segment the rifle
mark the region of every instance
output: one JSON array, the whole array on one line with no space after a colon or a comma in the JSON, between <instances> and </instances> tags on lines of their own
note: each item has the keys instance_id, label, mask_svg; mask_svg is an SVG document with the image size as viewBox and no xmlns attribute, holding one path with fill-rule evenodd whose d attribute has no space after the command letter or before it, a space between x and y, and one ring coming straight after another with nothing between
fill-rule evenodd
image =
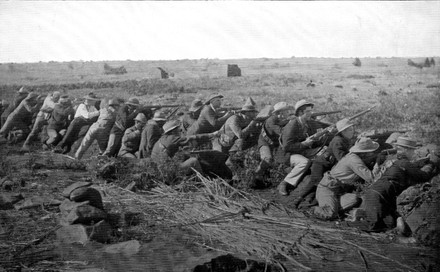
<instances>
[{"instance_id":1,"label":"rifle","mask_svg":"<svg viewBox=\"0 0 440 272\"><path fill-rule=\"evenodd\" d=\"M336 124L332 124L326 128L320 131L319 131L312 135L307 138L315 141L319 139L323 136L330 133L336 128ZM348 120L352 120L361 116L367 113L377 106L373 106L363 111L352 116L347 118Z\"/></svg>"},{"instance_id":2,"label":"rifle","mask_svg":"<svg viewBox=\"0 0 440 272\"><path fill-rule=\"evenodd\" d=\"M312 113L312 118L315 118L321 116L332 114L340 113L343 111L338 110L337 111L333 111L323 112Z\"/></svg>"},{"instance_id":3,"label":"rifle","mask_svg":"<svg viewBox=\"0 0 440 272\"><path fill-rule=\"evenodd\" d=\"M166 117L167 121L180 109L180 107L176 107L176 109L175 109Z\"/></svg>"},{"instance_id":4,"label":"rifle","mask_svg":"<svg viewBox=\"0 0 440 272\"><path fill-rule=\"evenodd\" d=\"M218 109L217 108L217 112L222 113L231 112L235 114L236 113L240 112L241 108L242 107L234 107L230 106L232 107L222 107Z\"/></svg>"},{"instance_id":5,"label":"rifle","mask_svg":"<svg viewBox=\"0 0 440 272\"><path fill-rule=\"evenodd\" d=\"M139 106L143 109L151 109L168 108L180 107L183 105L177 104L165 104L163 105L141 105Z\"/></svg>"}]
</instances>

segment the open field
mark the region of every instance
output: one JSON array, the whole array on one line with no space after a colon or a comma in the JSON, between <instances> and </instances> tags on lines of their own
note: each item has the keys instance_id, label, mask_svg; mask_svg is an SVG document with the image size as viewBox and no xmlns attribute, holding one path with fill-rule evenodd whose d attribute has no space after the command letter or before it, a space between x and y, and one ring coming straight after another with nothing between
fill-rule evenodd
<instances>
[{"instance_id":1,"label":"open field","mask_svg":"<svg viewBox=\"0 0 440 272\"><path fill-rule=\"evenodd\" d=\"M279 180L273 180L273 186L262 191L239 190L217 180L213 181L194 176L174 185L166 178L173 174L170 165L162 166L170 172L151 178L148 161L120 161L118 177L110 183L97 175L98 168L112 159L98 159L92 147L83 161L73 161L60 154L39 151L20 154L20 146L3 146L0 150L0 178L5 177L18 182L10 191L22 194L26 200L36 196L40 198L63 201L61 193L66 186L78 181L90 180L102 193L105 211L114 214L138 213L142 219L137 225L116 225L110 241L114 243L135 239L143 243L140 251L133 255L112 255L105 252L104 245L94 242L84 246L57 246L55 235L47 232L57 227L60 214L59 209L46 203L25 209L0 211L0 272L3 267L9 271L192 271L194 267L220 255L228 253L273 264L271 271L414 271L437 271L440 267L438 248L425 247L407 239L400 240L394 232L369 234L345 226L343 221L322 222L308 217L308 211L291 210L292 195L281 200L275 188ZM216 91L225 95L224 105L241 106L249 95L256 101L258 108L284 100L292 104L303 98L313 101L317 111L343 110L341 113L327 117L327 121L333 122L376 105L373 111L355 120L358 132L370 130L406 130L421 143L440 143L440 70L439 66L420 69L408 66L406 59L390 58L361 59L362 67L352 66L353 59L290 58L282 59L147 61L130 61L106 62L113 67L124 65L128 73L121 75L104 75L104 62L82 62L15 64L0 64L0 99L10 100L14 92L23 85L40 93L61 89L73 97L80 97L92 91L101 97L118 97L126 99L133 96L148 104L165 104L176 103L188 105L195 98L204 99ZM226 78L227 64L238 64L242 71L242 77ZM158 66L175 75L171 79L161 79ZM134 181L138 189L137 193L124 188ZM431 185L440 191L439 177ZM413 59L420 63L424 59ZM312 81L314 86L306 86Z\"/></svg>"}]
</instances>

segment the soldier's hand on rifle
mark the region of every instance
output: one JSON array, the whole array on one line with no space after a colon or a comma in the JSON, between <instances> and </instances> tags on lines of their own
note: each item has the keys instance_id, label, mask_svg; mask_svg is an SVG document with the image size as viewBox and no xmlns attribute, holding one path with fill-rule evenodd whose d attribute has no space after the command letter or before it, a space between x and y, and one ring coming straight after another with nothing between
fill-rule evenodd
<instances>
[{"instance_id":1,"label":"soldier's hand on rifle","mask_svg":"<svg viewBox=\"0 0 440 272\"><path fill-rule=\"evenodd\" d=\"M309 138L307 138L307 139L301 142L301 144L307 147L311 147L314 141L313 139Z\"/></svg>"},{"instance_id":2,"label":"soldier's hand on rifle","mask_svg":"<svg viewBox=\"0 0 440 272\"><path fill-rule=\"evenodd\" d=\"M220 133L220 131L216 131L211 133L210 132L210 137L211 139L219 137Z\"/></svg>"}]
</instances>

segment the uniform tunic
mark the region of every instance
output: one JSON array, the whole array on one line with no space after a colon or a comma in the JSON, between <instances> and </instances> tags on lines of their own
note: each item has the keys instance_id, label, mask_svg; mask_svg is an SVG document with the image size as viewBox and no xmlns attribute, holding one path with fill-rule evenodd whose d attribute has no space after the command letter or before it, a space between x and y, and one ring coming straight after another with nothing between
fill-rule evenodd
<instances>
[{"instance_id":1,"label":"uniform tunic","mask_svg":"<svg viewBox=\"0 0 440 272\"><path fill-rule=\"evenodd\" d=\"M155 144L161 137L163 133L163 129L162 128L157 122L153 120L149 120L143 130L142 130L140 146L139 148L140 154L140 158L147 158L151 153Z\"/></svg>"}]
</instances>

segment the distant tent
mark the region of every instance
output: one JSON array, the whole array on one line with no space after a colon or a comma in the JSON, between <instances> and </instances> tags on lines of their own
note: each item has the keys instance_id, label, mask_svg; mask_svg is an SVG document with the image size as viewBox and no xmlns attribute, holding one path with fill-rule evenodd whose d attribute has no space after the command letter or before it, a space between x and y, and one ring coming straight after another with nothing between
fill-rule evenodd
<instances>
[{"instance_id":1,"label":"distant tent","mask_svg":"<svg viewBox=\"0 0 440 272\"><path fill-rule=\"evenodd\" d=\"M227 76L230 77L234 77L241 76L241 70L238 66L237 64L228 64L227 71Z\"/></svg>"},{"instance_id":2,"label":"distant tent","mask_svg":"<svg viewBox=\"0 0 440 272\"><path fill-rule=\"evenodd\" d=\"M357 67L361 67L362 63L361 65L361 62L359 58L355 58L355 60L352 64Z\"/></svg>"}]
</instances>

